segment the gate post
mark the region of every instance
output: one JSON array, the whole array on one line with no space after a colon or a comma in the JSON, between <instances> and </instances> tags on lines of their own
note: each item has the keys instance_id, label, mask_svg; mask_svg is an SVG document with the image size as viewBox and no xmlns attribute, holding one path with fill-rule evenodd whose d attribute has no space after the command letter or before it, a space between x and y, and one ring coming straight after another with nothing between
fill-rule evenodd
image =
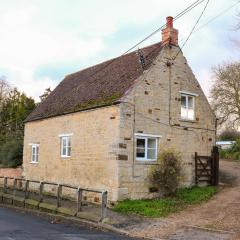
<instances>
[{"instance_id":1,"label":"gate post","mask_svg":"<svg viewBox=\"0 0 240 240\"><path fill-rule=\"evenodd\" d=\"M197 160L197 152L195 152L195 183L197 186L198 182L198 173Z\"/></svg>"},{"instance_id":2,"label":"gate post","mask_svg":"<svg viewBox=\"0 0 240 240\"><path fill-rule=\"evenodd\" d=\"M219 182L219 151L217 146L213 146L212 153L212 159L213 163L212 164L213 169L212 170L213 174L212 179L212 185L217 186Z\"/></svg>"}]
</instances>

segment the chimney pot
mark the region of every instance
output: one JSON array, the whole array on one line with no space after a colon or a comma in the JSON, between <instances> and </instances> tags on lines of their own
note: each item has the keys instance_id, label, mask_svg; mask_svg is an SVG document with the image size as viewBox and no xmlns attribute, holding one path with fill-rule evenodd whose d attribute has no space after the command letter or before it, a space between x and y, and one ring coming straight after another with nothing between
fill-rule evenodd
<instances>
[{"instance_id":1,"label":"chimney pot","mask_svg":"<svg viewBox=\"0 0 240 240\"><path fill-rule=\"evenodd\" d=\"M162 45L178 45L178 30L173 28L173 18L172 16L168 16L167 18L166 16L166 26L162 31Z\"/></svg>"},{"instance_id":2,"label":"chimney pot","mask_svg":"<svg viewBox=\"0 0 240 240\"><path fill-rule=\"evenodd\" d=\"M169 28L173 28L173 17L172 16L168 16L167 18L166 16L166 22L167 20L166 26Z\"/></svg>"}]
</instances>

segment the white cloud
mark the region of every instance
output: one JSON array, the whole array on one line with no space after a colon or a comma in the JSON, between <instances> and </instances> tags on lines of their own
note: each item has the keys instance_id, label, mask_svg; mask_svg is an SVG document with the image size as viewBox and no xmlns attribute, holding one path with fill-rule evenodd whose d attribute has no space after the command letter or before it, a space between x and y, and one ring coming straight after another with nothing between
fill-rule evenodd
<instances>
[{"instance_id":1,"label":"white cloud","mask_svg":"<svg viewBox=\"0 0 240 240\"><path fill-rule=\"evenodd\" d=\"M79 68L106 58L122 53L129 47L149 33L164 23L166 15L175 15L185 7L192 3L192 0L176 1L169 2L156 0L141 1L137 0L127 1L128 0L116 1L104 0L100 1L94 0L87 1L79 0L31 0L0 1L0 27L1 31L0 44L0 75L6 75L9 81L30 95L36 98L49 86L54 87L61 79L56 80L46 73L44 77L36 78L35 73L42 65L49 66L53 64L61 66L71 63L79 64ZM233 54L237 58L236 53L231 50L229 32L233 33L230 28L235 24L234 13L234 8L229 13L221 17L223 25L211 24L192 36L184 49L185 54L199 79L205 91L208 92L209 88L206 82L209 78L211 67L228 56L230 58ZM175 24L179 30L180 38L186 38L202 9L203 3L189 14L178 20ZM211 2L201 21L200 25L224 9L237 1L235 0L220 0ZM143 45L160 40L161 33L159 33ZM137 33L130 29L138 29ZM112 41L110 45L107 44Z\"/></svg>"}]
</instances>

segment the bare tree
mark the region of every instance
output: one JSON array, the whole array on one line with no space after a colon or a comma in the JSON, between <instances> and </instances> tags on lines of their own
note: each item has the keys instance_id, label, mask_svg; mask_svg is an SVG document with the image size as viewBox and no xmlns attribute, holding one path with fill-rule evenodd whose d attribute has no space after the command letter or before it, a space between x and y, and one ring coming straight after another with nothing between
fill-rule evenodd
<instances>
[{"instance_id":1,"label":"bare tree","mask_svg":"<svg viewBox=\"0 0 240 240\"><path fill-rule=\"evenodd\" d=\"M226 122L231 123L232 127L235 128L240 126L240 63L230 63L226 64L223 64L216 67L213 70L215 77L215 82L211 90L211 99L212 105L219 120L219 124L226 123Z\"/></svg>"},{"instance_id":2,"label":"bare tree","mask_svg":"<svg viewBox=\"0 0 240 240\"><path fill-rule=\"evenodd\" d=\"M41 103L42 102L49 96L52 91L51 91L50 87L48 88L46 88L43 94L40 96L38 97L41 99Z\"/></svg>"},{"instance_id":3,"label":"bare tree","mask_svg":"<svg viewBox=\"0 0 240 240\"><path fill-rule=\"evenodd\" d=\"M6 100L6 98L9 93L11 89L10 86L6 80L6 77L5 76L1 76L0 79L0 109L3 102L5 98Z\"/></svg>"}]
</instances>

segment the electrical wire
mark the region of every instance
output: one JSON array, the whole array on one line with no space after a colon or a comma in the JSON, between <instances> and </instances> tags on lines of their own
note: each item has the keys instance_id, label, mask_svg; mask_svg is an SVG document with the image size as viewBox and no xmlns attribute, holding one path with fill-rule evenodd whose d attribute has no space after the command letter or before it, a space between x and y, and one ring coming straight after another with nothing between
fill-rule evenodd
<instances>
[{"instance_id":1,"label":"electrical wire","mask_svg":"<svg viewBox=\"0 0 240 240\"><path fill-rule=\"evenodd\" d=\"M175 60L176 58L182 50L183 48L186 44L193 33L196 27L204 13L210 1L211 0L207 0L207 1L200 15L194 25L188 36L184 42L182 46L179 50L175 56L172 60Z\"/></svg>"},{"instance_id":2,"label":"electrical wire","mask_svg":"<svg viewBox=\"0 0 240 240\"><path fill-rule=\"evenodd\" d=\"M199 31L206 26L218 18L226 13L231 9L240 3L240 1L237 1L236 3L230 6L219 13L209 20L193 31L192 35ZM180 42L184 41L184 39L182 39L178 42Z\"/></svg>"},{"instance_id":3,"label":"electrical wire","mask_svg":"<svg viewBox=\"0 0 240 240\"><path fill-rule=\"evenodd\" d=\"M201 26L194 30L193 34L197 32L207 25L215 20L221 16L226 13L231 9L240 3L240 1L237 1L236 3L225 9L215 16L205 23L201 25Z\"/></svg>"},{"instance_id":4,"label":"electrical wire","mask_svg":"<svg viewBox=\"0 0 240 240\"><path fill-rule=\"evenodd\" d=\"M188 7L182 11L173 18L173 21L175 21L187 13L200 4L206 0L198 0L196 1ZM161 30L167 25L165 24L163 25L157 29L140 41L130 48L125 52L121 55L124 55L128 53L132 50L136 48L139 45L154 35Z\"/></svg>"},{"instance_id":5,"label":"electrical wire","mask_svg":"<svg viewBox=\"0 0 240 240\"><path fill-rule=\"evenodd\" d=\"M121 57L125 55L134 49L142 43L154 35L161 30L167 25L165 24L158 28L150 34L134 45L118 57ZM206 0L197 0L182 11L173 18L173 21L175 21L183 16L196 7L200 4ZM117 58L115 58L111 60L105 65L101 68L96 71L89 76L88 78L92 78L94 76L98 73L104 70L105 69L114 62L115 62Z\"/></svg>"}]
</instances>

